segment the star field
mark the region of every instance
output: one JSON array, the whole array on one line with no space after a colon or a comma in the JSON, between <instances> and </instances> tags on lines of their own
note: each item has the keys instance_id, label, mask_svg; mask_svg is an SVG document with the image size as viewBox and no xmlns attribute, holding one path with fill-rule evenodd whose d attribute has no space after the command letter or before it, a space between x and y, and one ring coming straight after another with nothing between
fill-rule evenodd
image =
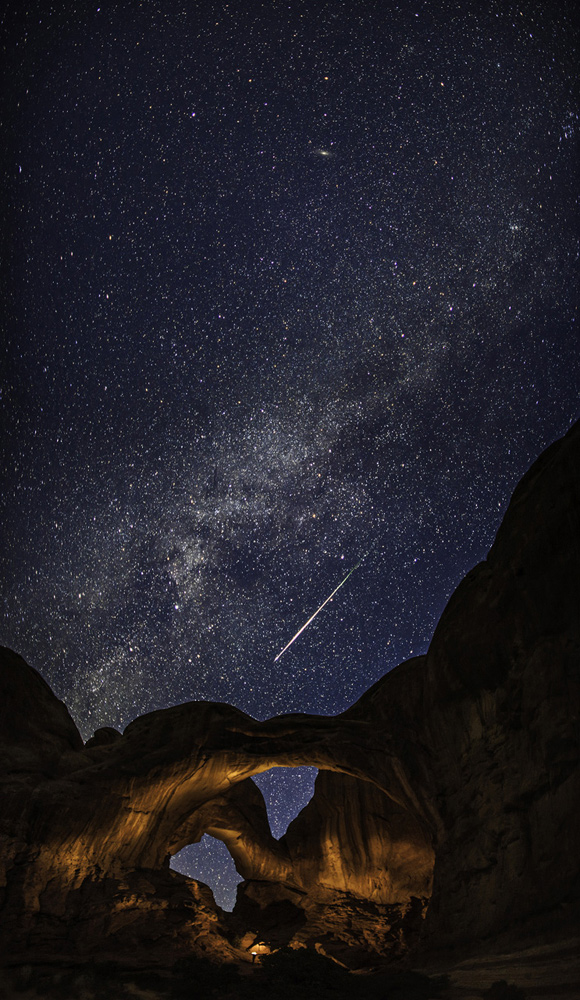
<instances>
[{"instance_id":1,"label":"star field","mask_svg":"<svg viewBox=\"0 0 580 1000\"><path fill-rule=\"evenodd\" d=\"M565 432L578 414L578 19L573 4L369 3L254 3L10 4L4 23L4 217L9 253L4 269L2 642L22 654L65 700L85 738L104 724L122 729L139 714L189 700L227 701L258 718L291 711L333 714L344 710L384 673L409 656L425 652L440 614L460 578L487 553L516 483L543 447ZM312 773L260 776L277 837L312 792ZM188 848L186 868L230 896L237 878L206 838L203 848ZM364 555L359 568L276 665L274 657Z\"/></svg>"}]
</instances>

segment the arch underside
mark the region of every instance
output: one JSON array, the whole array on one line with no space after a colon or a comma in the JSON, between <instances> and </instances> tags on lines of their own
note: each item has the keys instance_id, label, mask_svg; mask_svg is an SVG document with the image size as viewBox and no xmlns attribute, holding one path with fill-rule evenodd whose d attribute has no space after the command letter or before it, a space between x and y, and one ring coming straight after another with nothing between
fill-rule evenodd
<instances>
[{"instance_id":1,"label":"arch underside","mask_svg":"<svg viewBox=\"0 0 580 1000\"><path fill-rule=\"evenodd\" d=\"M396 803L375 784L338 771L320 770L317 778L313 797L290 825L285 835L277 840L272 836L263 796L251 777L238 782L222 795L205 803L176 830L168 851L172 855L207 834L225 843L243 879L280 883L306 891L326 889L352 893L380 903L404 903L415 897L429 897L435 853L430 838L412 813Z\"/></svg>"}]
</instances>

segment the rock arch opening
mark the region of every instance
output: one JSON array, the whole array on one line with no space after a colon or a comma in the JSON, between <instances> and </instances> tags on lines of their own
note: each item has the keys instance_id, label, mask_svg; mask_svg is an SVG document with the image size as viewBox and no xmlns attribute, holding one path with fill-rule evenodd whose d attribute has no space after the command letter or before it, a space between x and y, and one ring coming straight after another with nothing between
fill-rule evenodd
<instances>
[{"instance_id":1,"label":"rock arch opening","mask_svg":"<svg viewBox=\"0 0 580 1000\"><path fill-rule=\"evenodd\" d=\"M204 822L202 843L182 849L171 862L173 868L210 886L220 907L232 911L240 933L251 927L260 939L275 945L319 939L330 913L338 947L359 945L376 935L376 950L403 950L420 929L430 901L434 860L432 838L414 813L389 797L377 784L342 771L301 766L275 768L234 783L227 793L203 806L197 817Z\"/></svg>"},{"instance_id":2,"label":"rock arch opening","mask_svg":"<svg viewBox=\"0 0 580 1000\"><path fill-rule=\"evenodd\" d=\"M188 845L172 857L170 868L195 880L208 885L212 891L217 904L226 911L233 910L236 899L237 887L240 881L240 876L236 869L233 858L225 843L205 833L198 843Z\"/></svg>"},{"instance_id":3,"label":"rock arch opening","mask_svg":"<svg viewBox=\"0 0 580 1000\"><path fill-rule=\"evenodd\" d=\"M225 836L228 831L222 830L223 836L219 836L217 827L211 827L215 835L204 833L198 842L187 845L171 857L170 868L205 884L212 889L216 901L221 908L231 912L235 904L237 889L242 879L235 862L236 853L232 853L226 844ZM264 802L272 838L277 841L285 834L288 827L313 797L316 777L319 771L314 767L276 768L254 775L252 781L259 789Z\"/></svg>"},{"instance_id":4,"label":"rock arch opening","mask_svg":"<svg viewBox=\"0 0 580 1000\"><path fill-rule=\"evenodd\" d=\"M308 804L314 795L315 783L318 772L318 768L302 766L293 768L276 768L254 775L253 780L259 787L263 795L273 837L278 840L285 834L290 824Z\"/></svg>"}]
</instances>

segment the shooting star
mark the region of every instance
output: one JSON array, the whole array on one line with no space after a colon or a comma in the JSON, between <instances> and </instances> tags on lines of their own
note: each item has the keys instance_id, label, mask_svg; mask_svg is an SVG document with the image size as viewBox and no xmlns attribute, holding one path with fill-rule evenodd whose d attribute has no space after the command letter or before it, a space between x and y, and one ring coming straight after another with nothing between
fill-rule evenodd
<instances>
[{"instance_id":1,"label":"shooting star","mask_svg":"<svg viewBox=\"0 0 580 1000\"><path fill-rule=\"evenodd\" d=\"M361 564L368 553L366 553L352 569L347 574L339 584L299 630L275 658L273 662L277 662L286 651L310 624L346 582L352 574Z\"/></svg>"}]
</instances>

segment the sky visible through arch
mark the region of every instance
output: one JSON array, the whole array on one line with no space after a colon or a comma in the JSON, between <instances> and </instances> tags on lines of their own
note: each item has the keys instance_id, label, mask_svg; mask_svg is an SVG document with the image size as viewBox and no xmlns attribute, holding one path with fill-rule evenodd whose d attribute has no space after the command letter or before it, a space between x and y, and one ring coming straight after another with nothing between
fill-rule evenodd
<instances>
[{"instance_id":1,"label":"sky visible through arch","mask_svg":"<svg viewBox=\"0 0 580 1000\"><path fill-rule=\"evenodd\" d=\"M189 700L226 701L261 719L287 711L340 713L398 661L425 651L444 605L464 573L485 556L516 483L535 457L578 417L578 22L573 3L280 4L152 3L10 3L4 21L3 186L9 257L4 267L2 641L26 657L66 702L85 737L104 724L122 729L139 714ZM363 556L361 566L276 664L276 655ZM281 811L297 812L305 796L287 785L278 793Z\"/></svg>"},{"instance_id":2,"label":"sky visible through arch","mask_svg":"<svg viewBox=\"0 0 580 1000\"><path fill-rule=\"evenodd\" d=\"M216 900L222 908L232 910L235 903L237 886L243 879L237 872L226 845L205 834L198 844L188 846L172 859L171 867L180 872L210 885ZM313 795L317 769L310 767L277 768L255 775L253 779L263 793L273 836L278 840L286 831L287 827Z\"/></svg>"}]
</instances>

